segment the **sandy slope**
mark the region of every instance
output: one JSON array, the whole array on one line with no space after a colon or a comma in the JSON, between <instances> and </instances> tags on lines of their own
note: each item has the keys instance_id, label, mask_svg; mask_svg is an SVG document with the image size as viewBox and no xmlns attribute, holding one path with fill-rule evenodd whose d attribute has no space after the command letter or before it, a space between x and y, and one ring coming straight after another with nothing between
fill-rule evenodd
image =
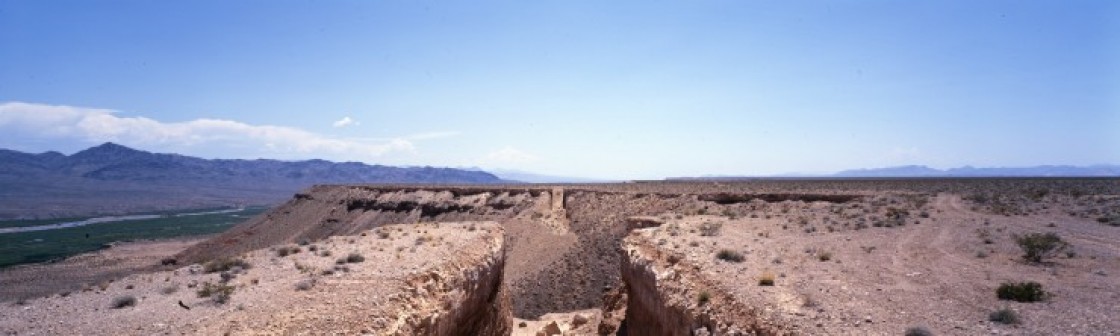
<instances>
[{"instance_id":1,"label":"sandy slope","mask_svg":"<svg viewBox=\"0 0 1120 336\"><path fill-rule=\"evenodd\" d=\"M464 287L454 282L460 272L488 262L499 271L496 283L500 283L501 260L489 258L502 257L502 229L494 223L447 223L384 227L385 239L376 233L333 237L301 248L302 252L283 257L269 249L253 251L242 256L252 267L239 272L228 284L236 288L228 303L220 304L195 293L207 283L220 284L220 273L203 273L200 264L174 270L127 276L102 288L94 287L62 297L58 296L30 300L23 305L0 305L0 332L7 334L34 335L81 334L85 335L170 334L212 335L231 334L412 334L431 317L425 314L436 312L448 315L447 308L460 305ZM114 309L109 306L116 297L135 296L136 306ZM353 253L364 256L364 262L336 264L337 260ZM301 282L312 284L305 291L296 288ZM456 291L442 292L452 288L461 288Z\"/></svg>"}]
</instances>

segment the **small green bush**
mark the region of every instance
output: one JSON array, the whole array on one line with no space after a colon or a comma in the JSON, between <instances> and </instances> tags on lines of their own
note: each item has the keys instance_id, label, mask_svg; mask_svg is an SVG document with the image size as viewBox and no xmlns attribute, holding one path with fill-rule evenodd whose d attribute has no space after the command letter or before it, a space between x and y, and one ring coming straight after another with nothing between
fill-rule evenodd
<instances>
[{"instance_id":1,"label":"small green bush","mask_svg":"<svg viewBox=\"0 0 1120 336\"><path fill-rule=\"evenodd\" d=\"M721 249L716 256L718 259L730 262L736 262L736 263L744 261L744 256L740 253L727 249Z\"/></svg>"},{"instance_id":2,"label":"small green bush","mask_svg":"<svg viewBox=\"0 0 1120 336\"><path fill-rule=\"evenodd\" d=\"M127 296L123 296L115 297L112 301L110 306L114 309L118 309L128 307L135 306L138 300L133 296L129 295Z\"/></svg>"},{"instance_id":3,"label":"small green bush","mask_svg":"<svg viewBox=\"0 0 1120 336\"><path fill-rule=\"evenodd\" d=\"M1055 257L1063 251L1069 248L1070 245L1064 241L1055 233L1033 233L1015 237L1017 243L1024 252L1023 259L1029 262L1040 263L1043 259Z\"/></svg>"},{"instance_id":4,"label":"small green bush","mask_svg":"<svg viewBox=\"0 0 1120 336\"><path fill-rule=\"evenodd\" d=\"M1005 308L989 313L989 321L1005 324L1009 324L1011 325L1018 324L1020 321L1018 314L1008 308Z\"/></svg>"},{"instance_id":5,"label":"small green bush","mask_svg":"<svg viewBox=\"0 0 1120 336\"><path fill-rule=\"evenodd\" d=\"M1042 285L1036 282L1030 282L1012 283L1008 282L1000 285L997 291L997 297L1002 300L1010 300L1018 302L1034 302L1043 301L1048 294L1042 289Z\"/></svg>"}]
</instances>

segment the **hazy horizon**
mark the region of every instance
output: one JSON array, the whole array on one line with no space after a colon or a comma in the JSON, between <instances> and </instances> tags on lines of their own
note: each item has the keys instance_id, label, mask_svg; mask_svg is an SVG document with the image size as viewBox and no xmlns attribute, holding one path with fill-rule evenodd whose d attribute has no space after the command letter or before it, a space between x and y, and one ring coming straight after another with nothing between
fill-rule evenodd
<instances>
[{"instance_id":1,"label":"hazy horizon","mask_svg":"<svg viewBox=\"0 0 1120 336\"><path fill-rule=\"evenodd\" d=\"M67 154L108 141L143 150L212 158L321 159L395 165L499 168L554 175L607 179L649 179L678 176L825 173L849 169L920 165L934 168L1120 164L1120 21L1120 4L1104 1L1029 3L1012 1L912 3L870 2L831 3L639 2L444 3L288 2L66 2L6 1L0 7L0 51L0 147L29 152L59 151Z\"/></svg>"}]
</instances>

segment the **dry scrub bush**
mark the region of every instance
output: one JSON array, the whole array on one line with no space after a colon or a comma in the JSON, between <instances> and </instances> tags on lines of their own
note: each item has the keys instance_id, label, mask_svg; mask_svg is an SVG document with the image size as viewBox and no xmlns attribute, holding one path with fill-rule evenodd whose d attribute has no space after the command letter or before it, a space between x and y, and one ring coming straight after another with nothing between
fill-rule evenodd
<instances>
[{"instance_id":1,"label":"dry scrub bush","mask_svg":"<svg viewBox=\"0 0 1120 336\"><path fill-rule=\"evenodd\" d=\"M134 296L128 295L126 296L120 296L113 299L111 303L110 307L114 309L118 309L128 307L135 306L138 300Z\"/></svg>"},{"instance_id":2,"label":"dry scrub bush","mask_svg":"<svg viewBox=\"0 0 1120 336\"><path fill-rule=\"evenodd\" d=\"M1070 247L1070 245L1064 241L1055 233L1033 233L1015 237L1016 242L1024 252L1023 259L1029 262L1040 263L1044 259L1051 258L1056 256Z\"/></svg>"},{"instance_id":3,"label":"dry scrub bush","mask_svg":"<svg viewBox=\"0 0 1120 336\"><path fill-rule=\"evenodd\" d=\"M315 281L312 279L305 279L296 283L295 287L297 291L304 291L309 290L315 285Z\"/></svg>"},{"instance_id":4,"label":"dry scrub bush","mask_svg":"<svg viewBox=\"0 0 1120 336\"><path fill-rule=\"evenodd\" d=\"M703 291L699 293L698 298L698 305L702 305L706 304L710 301L711 297L709 293L707 291Z\"/></svg>"},{"instance_id":5,"label":"dry scrub bush","mask_svg":"<svg viewBox=\"0 0 1120 336\"><path fill-rule=\"evenodd\" d=\"M210 298L214 303L221 304L227 303L236 287L231 285L221 284L216 285L206 281L201 289L196 292L197 296L203 298Z\"/></svg>"},{"instance_id":6,"label":"dry scrub bush","mask_svg":"<svg viewBox=\"0 0 1120 336\"><path fill-rule=\"evenodd\" d=\"M1002 300L1010 300L1018 302L1035 302L1044 300L1048 294L1042 289L1042 285L1036 282L1029 282L1013 283L1007 282L1000 285L997 289L997 297Z\"/></svg>"},{"instance_id":7,"label":"dry scrub bush","mask_svg":"<svg viewBox=\"0 0 1120 336\"><path fill-rule=\"evenodd\" d=\"M705 222L700 225L699 230L701 236L718 236L723 224L718 222Z\"/></svg>"},{"instance_id":8,"label":"dry scrub bush","mask_svg":"<svg viewBox=\"0 0 1120 336\"><path fill-rule=\"evenodd\" d=\"M282 246L276 249L277 256L281 257L285 257L291 254L294 254L299 253L303 250L297 246Z\"/></svg>"},{"instance_id":9,"label":"dry scrub bush","mask_svg":"<svg viewBox=\"0 0 1120 336\"><path fill-rule=\"evenodd\" d=\"M906 330L904 334L906 336L933 336L934 334L930 331L924 327L917 326L915 327L911 327Z\"/></svg>"},{"instance_id":10,"label":"dry scrub bush","mask_svg":"<svg viewBox=\"0 0 1120 336\"><path fill-rule=\"evenodd\" d=\"M235 267L238 267L242 269L248 269L252 266L247 262L241 259L225 258L208 261L204 266L204 272L206 273L223 272L228 271Z\"/></svg>"},{"instance_id":11,"label":"dry scrub bush","mask_svg":"<svg viewBox=\"0 0 1120 336\"><path fill-rule=\"evenodd\" d=\"M734 262L738 263L744 261L744 256L740 253L727 249L721 249L716 256L718 259L730 262Z\"/></svg>"},{"instance_id":12,"label":"dry scrub bush","mask_svg":"<svg viewBox=\"0 0 1120 336\"><path fill-rule=\"evenodd\" d=\"M994 311L989 314L989 321L1010 325L1019 324L1020 320L1018 314L1012 310L1007 308L1002 308L1001 310Z\"/></svg>"}]
</instances>

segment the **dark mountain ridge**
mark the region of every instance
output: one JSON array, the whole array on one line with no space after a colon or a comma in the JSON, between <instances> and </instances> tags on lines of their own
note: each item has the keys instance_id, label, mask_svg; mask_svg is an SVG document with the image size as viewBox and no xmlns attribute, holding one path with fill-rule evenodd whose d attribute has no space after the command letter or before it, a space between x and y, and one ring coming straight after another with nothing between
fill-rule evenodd
<instances>
[{"instance_id":1,"label":"dark mountain ridge","mask_svg":"<svg viewBox=\"0 0 1120 336\"><path fill-rule=\"evenodd\" d=\"M268 160L206 159L174 154L153 153L134 149L113 143L105 143L68 156L57 152L34 154L0 149L0 219L23 218L45 218L198 208L272 204L289 198L292 193L315 184L358 183L495 183L507 182L487 172L435 167L398 167L350 162L337 163L323 160L291 161Z\"/></svg>"}]
</instances>

